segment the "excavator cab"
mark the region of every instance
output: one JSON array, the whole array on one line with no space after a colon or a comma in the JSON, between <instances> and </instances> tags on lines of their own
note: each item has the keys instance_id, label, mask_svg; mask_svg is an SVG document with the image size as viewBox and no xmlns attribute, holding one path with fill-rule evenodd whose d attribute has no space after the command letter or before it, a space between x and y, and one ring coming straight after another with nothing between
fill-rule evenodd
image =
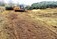
<instances>
[{"instance_id":1,"label":"excavator cab","mask_svg":"<svg viewBox=\"0 0 57 39\"><path fill-rule=\"evenodd\" d=\"M15 6L14 9L15 12L24 12L25 11L24 6L20 5L21 6Z\"/></svg>"}]
</instances>

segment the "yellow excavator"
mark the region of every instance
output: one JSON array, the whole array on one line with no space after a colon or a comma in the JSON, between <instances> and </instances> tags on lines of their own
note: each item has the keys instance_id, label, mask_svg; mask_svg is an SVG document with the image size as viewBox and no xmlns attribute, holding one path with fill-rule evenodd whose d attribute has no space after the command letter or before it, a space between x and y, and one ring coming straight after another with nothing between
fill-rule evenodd
<instances>
[{"instance_id":1,"label":"yellow excavator","mask_svg":"<svg viewBox=\"0 0 57 39\"><path fill-rule=\"evenodd\" d=\"M25 10L24 6L20 5L21 6L6 6L5 9L8 10L14 10L16 12L25 12Z\"/></svg>"},{"instance_id":2,"label":"yellow excavator","mask_svg":"<svg viewBox=\"0 0 57 39\"><path fill-rule=\"evenodd\" d=\"M20 11L18 12L24 12L25 10L24 6L20 6L22 5L13 7L13 10L16 12Z\"/></svg>"},{"instance_id":3,"label":"yellow excavator","mask_svg":"<svg viewBox=\"0 0 57 39\"><path fill-rule=\"evenodd\" d=\"M24 12L25 10L23 5L19 5L19 2L17 1L17 4L13 4L12 2L14 2L12 0L9 0L9 3L8 4L7 3L5 8L6 10L14 10L14 11ZM12 4L13 4L13 5Z\"/></svg>"}]
</instances>

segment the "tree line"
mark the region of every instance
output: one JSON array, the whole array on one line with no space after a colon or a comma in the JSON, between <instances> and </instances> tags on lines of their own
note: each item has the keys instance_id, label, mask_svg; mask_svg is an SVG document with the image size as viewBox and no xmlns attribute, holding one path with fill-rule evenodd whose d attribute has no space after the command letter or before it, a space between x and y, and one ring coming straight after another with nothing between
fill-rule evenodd
<instances>
[{"instance_id":1,"label":"tree line","mask_svg":"<svg viewBox=\"0 0 57 39\"><path fill-rule=\"evenodd\" d=\"M34 3L30 6L27 6L26 9L41 9L52 8L56 8L57 6L57 1L44 1L42 2Z\"/></svg>"},{"instance_id":2,"label":"tree line","mask_svg":"<svg viewBox=\"0 0 57 39\"><path fill-rule=\"evenodd\" d=\"M0 6L5 6L5 3L4 2L0 2Z\"/></svg>"}]
</instances>

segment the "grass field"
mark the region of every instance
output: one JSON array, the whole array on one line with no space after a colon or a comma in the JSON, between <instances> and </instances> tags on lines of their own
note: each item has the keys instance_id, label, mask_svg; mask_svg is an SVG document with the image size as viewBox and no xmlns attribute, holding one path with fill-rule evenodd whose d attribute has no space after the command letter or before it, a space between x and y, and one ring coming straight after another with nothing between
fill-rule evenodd
<instances>
[{"instance_id":1,"label":"grass field","mask_svg":"<svg viewBox=\"0 0 57 39\"><path fill-rule=\"evenodd\" d=\"M47 27L56 33L57 33L57 9L44 9L46 10L41 10L34 13L33 16L34 16L36 20L40 20L45 23L47 24L45 25L49 25L45 27ZM32 15L31 14L31 16L32 16Z\"/></svg>"},{"instance_id":2,"label":"grass field","mask_svg":"<svg viewBox=\"0 0 57 39\"><path fill-rule=\"evenodd\" d=\"M30 10L26 12L18 12L10 11L6 11L6 10L1 13L0 16L1 20L0 18L0 32L1 30L0 35L1 33L0 38L3 39L57 39L57 8L55 9L45 9L39 10L41 9L35 10Z\"/></svg>"}]
</instances>

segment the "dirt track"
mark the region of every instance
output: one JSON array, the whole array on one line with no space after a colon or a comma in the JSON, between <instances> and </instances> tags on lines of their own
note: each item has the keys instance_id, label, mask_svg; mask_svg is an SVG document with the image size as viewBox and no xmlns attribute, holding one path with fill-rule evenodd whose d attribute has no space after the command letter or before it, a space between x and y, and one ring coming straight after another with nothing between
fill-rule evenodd
<instances>
[{"instance_id":1,"label":"dirt track","mask_svg":"<svg viewBox=\"0 0 57 39\"><path fill-rule=\"evenodd\" d=\"M29 17L27 13L23 14L24 13L20 14L21 12L20 13L16 14L18 13L14 14L16 13L10 13L4 17L8 18L7 19L6 25L8 26L5 26L4 30L5 32L3 33L9 34L6 36L9 36L5 39L57 39L57 35L53 32L49 30L49 29L45 27L45 25L41 25L43 24L39 21L38 22ZM48 25L46 25L46 26L47 26ZM3 39L4 39L4 38L3 37Z\"/></svg>"}]
</instances>

